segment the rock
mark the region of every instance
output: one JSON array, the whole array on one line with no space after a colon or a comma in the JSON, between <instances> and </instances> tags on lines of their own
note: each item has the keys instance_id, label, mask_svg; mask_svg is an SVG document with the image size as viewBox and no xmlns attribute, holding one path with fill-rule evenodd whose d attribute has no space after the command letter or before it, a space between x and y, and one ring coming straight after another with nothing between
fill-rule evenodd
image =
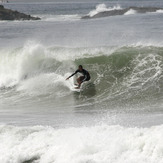
<instances>
[{"instance_id":1,"label":"rock","mask_svg":"<svg viewBox=\"0 0 163 163\"><path fill-rule=\"evenodd\" d=\"M27 15L23 13L17 12L19 11L15 11L8 9L4 8L4 6L2 5L0 5L0 20L40 20L40 18L38 17L33 17L29 15Z\"/></svg>"},{"instance_id":2,"label":"rock","mask_svg":"<svg viewBox=\"0 0 163 163\"><path fill-rule=\"evenodd\" d=\"M2 5L0 5L0 9L4 9L4 6Z\"/></svg>"},{"instance_id":3,"label":"rock","mask_svg":"<svg viewBox=\"0 0 163 163\"><path fill-rule=\"evenodd\" d=\"M163 9L163 8L159 8L141 7L142 8L138 7L128 7L130 8L115 10L106 11L100 12L98 13L93 16L91 16L87 15L82 17L82 19L89 19L98 18L112 16L120 15L124 15L127 11L131 10L131 9L136 11L136 13L143 13L152 12L156 12L156 11L161 9L162 11Z\"/></svg>"}]
</instances>

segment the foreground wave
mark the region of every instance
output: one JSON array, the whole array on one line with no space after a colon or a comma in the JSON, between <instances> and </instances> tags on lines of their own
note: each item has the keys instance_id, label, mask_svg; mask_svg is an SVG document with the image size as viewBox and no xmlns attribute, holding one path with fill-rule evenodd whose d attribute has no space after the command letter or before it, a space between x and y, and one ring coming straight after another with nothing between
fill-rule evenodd
<instances>
[{"instance_id":1,"label":"foreground wave","mask_svg":"<svg viewBox=\"0 0 163 163\"><path fill-rule=\"evenodd\" d=\"M147 128L130 128L119 126L113 126L103 125L91 127L71 128L61 129L57 129L50 127L37 126L33 127L19 127L0 125L0 140L1 138L0 147L0 162L7 163L48 163L52 162L61 163L65 163L69 162L74 163L88 162L93 163L118 163L125 162L129 163L134 162L147 163L163 163L163 145L162 141L163 133L163 125Z\"/></svg>"}]
</instances>

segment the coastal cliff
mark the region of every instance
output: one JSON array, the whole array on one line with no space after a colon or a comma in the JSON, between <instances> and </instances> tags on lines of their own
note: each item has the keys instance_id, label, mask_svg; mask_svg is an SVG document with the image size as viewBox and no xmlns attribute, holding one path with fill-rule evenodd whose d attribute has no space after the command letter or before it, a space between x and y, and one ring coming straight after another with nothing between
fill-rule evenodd
<instances>
[{"instance_id":1,"label":"coastal cliff","mask_svg":"<svg viewBox=\"0 0 163 163\"><path fill-rule=\"evenodd\" d=\"M4 6L2 5L0 5L0 20L40 20L40 18L38 17L34 17L30 15L27 15L23 13L21 13L17 11L12 11L14 10L4 8Z\"/></svg>"}]
</instances>

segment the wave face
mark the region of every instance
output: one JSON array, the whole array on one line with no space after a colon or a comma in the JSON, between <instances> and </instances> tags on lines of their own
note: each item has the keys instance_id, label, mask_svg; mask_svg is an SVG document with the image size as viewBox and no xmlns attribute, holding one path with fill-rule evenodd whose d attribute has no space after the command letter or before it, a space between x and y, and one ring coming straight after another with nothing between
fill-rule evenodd
<instances>
[{"instance_id":1,"label":"wave face","mask_svg":"<svg viewBox=\"0 0 163 163\"><path fill-rule=\"evenodd\" d=\"M87 100L94 98L96 102L94 103L106 102L118 104L125 103L143 103L146 101L153 103L159 102L162 103L163 77L163 47L142 46L130 47L118 47L81 48L77 48L45 47L39 44L28 44L23 47L12 50L4 50L0 52L0 86L2 90L13 89L17 92L27 95L36 96L44 95L45 97L56 98L63 98L67 97L72 93L69 81L65 81L65 78L76 70L79 64L83 64L84 68L90 72L91 76L91 83L80 93L87 96Z\"/></svg>"},{"instance_id":2,"label":"wave face","mask_svg":"<svg viewBox=\"0 0 163 163\"><path fill-rule=\"evenodd\" d=\"M163 145L162 141L163 133L163 126L157 126L149 128L127 128L119 126L111 126L104 125L100 126L75 128L59 129L55 129L51 127L44 127L40 126L36 127L22 127L4 126L0 126L0 136L1 140L0 145L0 162L6 163L10 162L21 163L31 162L32 163L50 163L48 162L65 163L69 162L76 163L86 162L109 163L133 162L148 163L161 163L163 160Z\"/></svg>"}]
</instances>

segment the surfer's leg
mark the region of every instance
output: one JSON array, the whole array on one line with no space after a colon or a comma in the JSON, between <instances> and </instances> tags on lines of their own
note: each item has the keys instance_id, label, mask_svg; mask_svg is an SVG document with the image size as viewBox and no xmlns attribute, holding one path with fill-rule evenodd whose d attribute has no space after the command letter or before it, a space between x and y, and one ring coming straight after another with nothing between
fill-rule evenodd
<instances>
[{"instance_id":1,"label":"surfer's leg","mask_svg":"<svg viewBox=\"0 0 163 163\"><path fill-rule=\"evenodd\" d=\"M79 85L84 78L84 76L79 76L81 77L77 78L77 82Z\"/></svg>"},{"instance_id":2,"label":"surfer's leg","mask_svg":"<svg viewBox=\"0 0 163 163\"><path fill-rule=\"evenodd\" d=\"M80 78L81 77L77 78L77 82L79 85L80 82Z\"/></svg>"},{"instance_id":3,"label":"surfer's leg","mask_svg":"<svg viewBox=\"0 0 163 163\"><path fill-rule=\"evenodd\" d=\"M84 78L84 76L79 76L81 77L77 78L78 86L78 88L80 88L82 81Z\"/></svg>"}]
</instances>

